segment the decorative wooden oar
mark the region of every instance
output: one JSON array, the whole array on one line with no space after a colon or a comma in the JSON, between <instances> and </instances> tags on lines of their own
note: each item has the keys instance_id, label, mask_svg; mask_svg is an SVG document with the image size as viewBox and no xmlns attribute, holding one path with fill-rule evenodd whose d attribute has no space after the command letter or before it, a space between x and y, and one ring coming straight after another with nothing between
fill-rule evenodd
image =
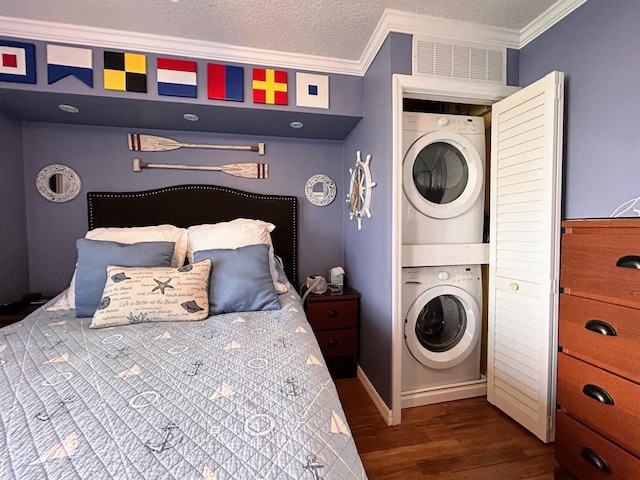
<instances>
[{"instance_id":1,"label":"decorative wooden oar","mask_svg":"<svg viewBox=\"0 0 640 480\"><path fill-rule=\"evenodd\" d=\"M255 146L222 145L204 144L182 143L169 138L151 135L139 134L128 134L128 139L129 149L133 151L169 151L181 148L200 148L249 151L256 152L260 155L264 155L265 149L265 143L260 143Z\"/></svg>"},{"instance_id":2,"label":"decorative wooden oar","mask_svg":"<svg viewBox=\"0 0 640 480\"><path fill-rule=\"evenodd\" d=\"M133 170L138 172L144 169L152 168L175 169L207 170L212 171L221 171L228 174L239 177L259 179L264 179L268 178L268 164L264 163L247 163L229 164L221 166L198 166L167 164L153 164L144 162L137 158L133 160Z\"/></svg>"}]
</instances>

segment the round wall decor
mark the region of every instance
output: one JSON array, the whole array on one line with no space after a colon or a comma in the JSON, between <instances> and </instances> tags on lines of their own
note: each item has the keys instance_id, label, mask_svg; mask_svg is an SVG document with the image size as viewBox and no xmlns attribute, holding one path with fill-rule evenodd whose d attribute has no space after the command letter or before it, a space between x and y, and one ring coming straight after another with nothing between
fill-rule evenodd
<instances>
[{"instance_id":1,"label":"round wall decor","mask_svg":"<svg viewBox=\"0 0 640 480\"><path fill-rule=\"evenodd\" d=\"M327 206L333 201L336 195L336 186L334 181L326 175L318 174L309 178L305 186L305 194L307 198L313 205L320 206Z\"/></svg>"},{"instance_id":2,"label":"round wall decor","mask_svg":"<svg viewBox=\"0 0 640 480\"><path fill-rule=\"evenodd\" d=\"M71 168L61 164L53 164L43 168L38 174L36 180L36 187L40 194L46 199L52 202L66 202L75 198L79 193L81 189L81 180L77 173Z\"/></svg>"}]
</instances>

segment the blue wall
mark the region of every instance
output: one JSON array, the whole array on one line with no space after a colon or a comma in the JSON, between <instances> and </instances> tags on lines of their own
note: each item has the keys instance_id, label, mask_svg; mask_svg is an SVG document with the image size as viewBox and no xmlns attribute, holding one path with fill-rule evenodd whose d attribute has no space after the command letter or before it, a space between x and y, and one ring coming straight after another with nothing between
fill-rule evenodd
<instances>
[{"instance_id":1,"label":"blue wall","mask_svg":"<svg viewBox=\"0 0 640 480\"><path fill-rule=\"evenodd\" d=\"M29 291L28 273L27 236L27 231L25 209L25 189L23 175L22 150L22 133L20 123L0 113L0 142L2 152L0 156L0 266L0 304L7 303L20 299L23 294Z\"/></svg>"},{"instance_id":2,"label":"blue wall","mask_svg":"<svg viewBox=\"0 0 640 480\"><path fill-rule=\"evenodd\" d=\"M391 294L392 250L392 165L393 152L392 141L392 73L411 74L411 35L390 33L364 77L364 117L346 140L345 170L353 166L356 160L356 152L360 150L364 159L368 153L372 155L370 166L373 180L378 184L373 189L371 206L372 218L362 219L362 230L357 230L356 221L345 220L345 252L347 283L362 294L361 303L360 351L359 364L384 401L391 406L391 358L392 298Z\"/></svg>"},{"instance_id":3,"label":"blue wall","mask_svg":"<svg viewBox=\"0 0 640 480\"><path fill-rule=\"evenodd\" d=\"M520 51L520 84L524 86L554 70L565 71L566 90L564 143L565 147L564 218L608 217L621 204L640 195L639 168L640 136L636 114L640 109L639 81L640 73L640 32L637 27L640 16L640 1L622 1L590 0Z\"/></svg>"},{"instance_id":4,"label":"blue wall","mask_svg":"<svg viewBox=\"0 0 640 480\"><path fill-rule=\"evenodd\" d=\"M318 273L325 275L330 267L343 264L343 217L345 209L346 188L343 181L343 141L307 140L270 137L252 137L185 132L144 130L145 132L170 137L183 142L231 144L253 144L264 140L267 153L263 156L248 152L182 149L171 152L129 152L127 145L127 135L131 129L40 123L24 124L23 135L24 180L22 184L26 197L26 218L28 225L29 266L31 289L48 294L58 293L68 286L76 261L75 240L85 234L87 227L86 192L143 190L177 184L201 183L221 185L261 193L296 195L299 200L299 279ZM35 187L35 179L40 169L52 163L62 163L74 169L82 179L82 193L75 199L63 204L50 203L40 196ZM169 163L203 165L220 165L243 162L263 162L269 164L269 178L264 180L238 178L220 172L156 169L134 172L131 167L134 156L150 163ZM325 173L335 180L338 190L336 200L326 208L310 205L303 194L307 179L316 173ZM16 223L24 225L24 208Z\"/></svg>"}]
</instances>

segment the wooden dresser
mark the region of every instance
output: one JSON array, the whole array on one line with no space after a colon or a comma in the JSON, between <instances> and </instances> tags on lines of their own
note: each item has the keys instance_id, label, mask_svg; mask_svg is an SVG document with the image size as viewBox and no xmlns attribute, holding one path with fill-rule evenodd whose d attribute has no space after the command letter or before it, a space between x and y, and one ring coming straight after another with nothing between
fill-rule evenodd
<instances>
[{"instance_id":1,"label":"wooden dresser","mask_svg":"<svg viewBox=\"0 0 640 480\"><path fill-rule=\"evenodd\" d=\"M640 219L612 219L608 220L580 220L563 222L558 339L559 343L555 453L558 465L555 478L572 478L567 471L580 480L616 479L640 479Z\"/></svg>"}]
</instances>

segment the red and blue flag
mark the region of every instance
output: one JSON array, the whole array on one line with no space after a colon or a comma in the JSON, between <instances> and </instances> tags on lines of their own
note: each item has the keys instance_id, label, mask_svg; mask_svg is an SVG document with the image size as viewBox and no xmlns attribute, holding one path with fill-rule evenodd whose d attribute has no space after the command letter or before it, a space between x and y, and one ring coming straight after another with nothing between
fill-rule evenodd
<instances>
[{"instance_id":1,"label":"red and blue flag","mask_svg":"<svg viewBox=\"0 0 640 480\"><path fill-rule=\"evenodd\" d=\"M207 65L208 79L208 99L244 102L244 68L242 67L210 63Z\"/></svg>"}]
</instances>

